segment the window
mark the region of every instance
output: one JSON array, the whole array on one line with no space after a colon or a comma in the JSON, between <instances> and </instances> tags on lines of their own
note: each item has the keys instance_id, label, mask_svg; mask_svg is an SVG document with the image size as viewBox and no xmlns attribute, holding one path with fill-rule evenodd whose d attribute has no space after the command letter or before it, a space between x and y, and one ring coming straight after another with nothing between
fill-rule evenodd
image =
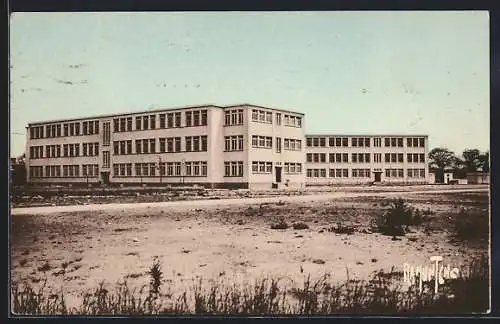
<instances>
[{"instance_id":1,"label":"window","mask_svg":"<svg viewBox=\"0 0 500 324\"><path fill-rule=\"evenodd\" d=\"M149 139L149 144L150 146L149 153L156 153L156 140L154 139Z\"/></svg>"},{"instance_id":2,"label":"window","mask_svg":"<svg viewBox=\"0 0 500 324\"><path fill-rule=\"evenodd\" d=\"M179 152L183 151L181 149L181 137L176 137L174 138L175 148L175 152Z\"/></svg>"},{"instance_id":3,"label":"window","mask_svg":"<svg viewBox=\"0 0 500 324\"><path fill-rule=\"evenodd\" d=\"M103 146L109 146L110 144L110 122L105 122L103 125Z\"/></svg>"},{"instance_id":4,"label":"window","mask_svg":"<svg viewBox=\"0 0 500 324\"><path fill-rule=\"evenodd\" d=\"M137 154L141 154L142 152L142 141L140 140L136 140L135 143L136 148L136 152Z\"/></svg>"},{"instance_id":5,"label":"window","mask_svg":"<svg viewBox=\"0 0 500 324\"><path fill-rule=\"evenodd\" d=\"M168 138L167 139L167 152L174 152L174 138L170 137Z\"/></svg>"},{"instance_id":6,"label":"window","mask_svg":"<svg viewBox=\"0 0 500 324\"><path fill-rule=\"evenodd\" d=\"M177 128L181 127L181 112L176 112L174 115L175 127Z\"/></svg>"},{"instance_id":7,"label":"window","mask_svg":"<svg viewBox=\"0 0 500 324\"><path fill-rule=\"evenodd\" d=\"M390 144L390 140L392 139L388 138L385 138L384 141L385 147L390 147L391 145Z\"/></svg>"},{"instance_id":8,"label":"window","mask_svg":"<svg viewBox=\"0 0 500 324\"><path fill-rule=\"evenodd\" d=\"M121 132L125 132L126 128L126 120L125 118L121 118L119 119L120 127L119 131Z\"/></svg>"},{"instance_id":9,"label":"window","mask_svg":"<svg viewBox=\"0 0 500 324\"><path fill-rule=\"evenodd\" d=\"M381 163L381 158L382 154L380 153L374 153L374 162L377 163Z\"/></svg>"},{"instance_id":10,"label":"window","mask_svg":"<svg viewBox=\"0 0 500 324\"><path fill-rule=\"evenodd\" d=\"M207 110L202 110L201 113L201 124L202 126L206 126L208 123L208 119Z\"/></svg>"},{"instance_id":11,"label":"window","mask_svg":"<svg viewBox=\"0 0 500 324\"><path fill-rule=\"evenodd\" d=\"M285 162L284 165L284 173L287 174L300 174L302 169L302 167L301 163Z\"/></svg>"},{"instance_id":12,"label":"window","mask_svg":"<svg viewBox=\"0 0 500 324\"><path fill-rule=\"evenodd\" d=\"M127 131L132 131L132 117L127 117L126 120L127 125L126 128Z\"/></svg>"},{"instance_id":13,"label":"window","mask_svg":"<svg viewBox=\"0 0 500 324\"><path fill-rule=\"evenodd\" d=\"M272 123L272 112L266 112L266 122L268 123Z\"/></svg>"},{"instance_id":14,"label":"window","mask_svg":"<svg viewBox=\"0 0 500 324\"><path fill-rule=\"evenodd\" d=\"M141 130L142 128L142 120L140 116L139 116L137 117L136 118L136 130Z\"/></svg>"},{"instance_id":15,"label":"window","mask_svg":"<svg viewBox=\"0 0 500 324\"><path fill-rule=\"evenodd\" d=\"M306 138L306 146L308 147L312 147L312 138Z\"/></svg>"},{"instance_id":16,"label":"window","mask_svg":"<svg viewBox=\"0 0 500 324\"><path fill-rule=\"evenodd\" d=\"M165 153L166 151L166 138L159 138L159 147L160 153Z\"/></svg>"},{"instance_id":17,"label":"window","mask_svg":"<svg viewBox=\"0 0 500 324\"><path fill-rule=\"evenodd\" d=\"M416 147L418 146L418 138L412 138L412 143L413 145L411 146Z\"/></svg>"},{"instance_id":18,"label":"window","mask_svg":"<svg viewBox=\"0 0 500 324\"><path fill-rule=\"evenodd\" d=\"M193 126L192 125L192 112L188 111L189 112L185 112L186 126L187 127Z\"/></svg>"},{"instance_id":19,"label":"window","mask_svg":"<svg viewBox=\"0 0 500 324\"><path fill-rule=\"evenodd\" d=\"M407 147L412 147L413 142L412 139L413 138L407 138ZM411 170L408 170L409 173L408 173L410 177Z\"/></svg>"},{"instance_id":20,"label":"window","mask_svg":"<svg viewBox=\"0 0 500 324\"><path fill-rule=\"evenodd\" d=\"M423 153L419 154L419 158L420 156L419 161L421 163L425 163L425 154L421 154Z\"/></svg>"},{"instance_id":21,"label":"window","mask_svg":"<svg viewBox=\"0 0 500 324\"><path fill-rule=\"evenodd\" d=\"M185 151L188 152L192 151L192 137L187 136L186 138L185 136L185 144L186 146Z\"/></svg>"},{"instance_id":22,"label":"window","mask_svg":"<svg viewBox=\"0 0 500 324\"><path fill-rule=\"evenodd\" d=\"M425 147L425 138L419 138L419 147Z\"/></svg>"},{"instance_id":23,"label":"window","mask_svg":"<svg viewBox=\"0 0 500 324\"><path fill-rule=\"evenodd\" d=\"M160 114L159 117L159 128L162 129L166 128L166 114Z\"/></svg>"},{"instance_id":24,"label":"window","mask_svg":"<svg viewBox=\"0 0 500 324\"><path fill-rule=\"evenodd\" d=\"M326 139L323 137L319 139L320 148L321 147L325 147L326 145Z\"/></svg>"},{"instance_id":25,"label":"window","mask_svg":"<svg viewBox=\"0 0 500 324\"><path fill-rule=\"evenodd\" d=\"M109 168L110 166L110 152L108 151L103 151L103 167L105 168Z\"/></svg>"},{"instance_id":26,"label":"window","mask_svg":"<svg viewBox=\"0 0 500 324\"><path fill-rule=\"evenodd\" d=\"M200 137L196 136L194 136L193 139L193 151L200 151Z\"/></svg>"},{"instance_id":27,"label":"window","mask_svg":"<svg viewBox=\"0 0 500 324\"><path fill-rule=\"evenodd\" d=\"M126 149L126 154L132 154L132 140L127 140L126 143L127 151Z\"/></svg>"},{"instance_id":28,"label":"window","mask_svg":"<svg viewBox=\"0 0 500 324\"><path fill-rule=\"evenodd\" d=\"M281 152L281 139L282 138L278 137L276 139L276 152L279 153Z\"/></svg>"},{"instance_id":29,"label":"window","mask_svg":"<svg viewBox=\"0 0 500 324\"><path fill-rule=\"evenodd\" d=\"M200 111L193 111L193 126L200 126Z\"/></svg>"},{"instance_id":30,"label":"window","mask_svg":"<svg viewBox=\"0 0 500 324\"><path fill-rule=\"evenodd\" d=\"M155 129L156 127L156 115L150 115L150 129Z\"/></svg>"},{"instance_id":31,"label":"window","mask_svg":"<svg viewBox=\"0 0 500 324\"><path fill-rule=\"evenodd\" d=\"M149 116L145 116L141 117L143 118L143 128L144 130L148 130L150 125L149 124Z\"/></svg>"},{"instance_id":32,"label":"window","mask_svg":"<svg viewBox=\"0 0 500 324\"><path fill-rule=\"evenodd\" d=\"M269 174L272 173L272 162L266 161L253 161L252 164L252 173L260 173L265 174L265 173Z\"/></svg>"},{"instance_id":33,"label":"window","mask_svg":"<svg viewBox=\"0 0 500 324\"><path fill-rule=\"evenodd\" d=\"M262 136L253 135L252 138L252 147L265 148L272 148L272 137Z\"/></svg>"},{"instance_id":34,"label":"window","mask_svg":"<svg viewBox=\"0 0 500 324\"><path fill-rule=\"evenodd\" d=\"M398 163L402 163L404 162L403 153L398 153Z\"/></svg>"},{"instance_id":35,"label":"window","mask_svg":"<svg viewBox=\"0 0 500 324\"><path fill-rule=\"evenodd\" d=\"M168 113L167 116L167 128L173 128L174 126L174 114L172 113Z\"/></svg>"},{"instance_id":36,"label":"window","mask_svg":"<svg viewBox=\"0 0 500 324\"><path fill-rule=\"evenodd\" d=\"M259 111L259 121L261 122L265 122L266 120L266 112L264 111Z\"/></svg>"},{"instance_id":37,"label":"window","mask_svg":"<svg viewBox=\"0 0 500 324\"><path fill-rule=\"evenodd\" d=\"M342 146L344 147L348 147L348 138L342 138Z\"/></svg>"},{"instance_id":38,"label":"window","mask_svg":"<svg viewBox=\"0 0 500 324\"><path fill-rule=\"evenodd\" d=\"M281 113L276 113L276 123L277 125L281 125Z\"/></svg>"},{"instance_id":39,"label":"window","mask_svg":"<svg viewBox=\"0 0 500 324\"><path fill-rule=\"evenodd\" d=\"M243 137L242 135L239 135L235 136L226 136L225 139L225 151L239 151L243 150Z\"/></svg>"},{"instance_id":40,"label":"window","mask_svg":"<svg viewBox=\"0 0 500 324\"><path fill-rule=\"evenodd\" d=\"M207 150L207 136L201 136L201 151L206 152Z\"/></svg>"}]
</instances>

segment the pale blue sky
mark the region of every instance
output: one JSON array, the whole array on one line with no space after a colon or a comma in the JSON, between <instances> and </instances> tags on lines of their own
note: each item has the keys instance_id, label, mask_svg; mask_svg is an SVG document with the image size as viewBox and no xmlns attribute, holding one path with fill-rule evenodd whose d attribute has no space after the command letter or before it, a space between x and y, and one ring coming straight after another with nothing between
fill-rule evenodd
<instances>
[{"instance_id":1,"label":"pale blue sky","mask_svg":"<svg viewBox=\"0 0 500 324\"><path fill-rule=\"evenodd\" d=\"M13 157L23 153L25 144L25 127L28 122L144 110L154 108L207 104L223 105L247 103L305 112L306 133L406 133L429 134L431 147L444 146L460 153L464 148L489 149L489 17L486 11L450 12L296 12L98 13L17 13L12 15L10 28L11 64L11 150Z\"/></svg>"}]
</instances>

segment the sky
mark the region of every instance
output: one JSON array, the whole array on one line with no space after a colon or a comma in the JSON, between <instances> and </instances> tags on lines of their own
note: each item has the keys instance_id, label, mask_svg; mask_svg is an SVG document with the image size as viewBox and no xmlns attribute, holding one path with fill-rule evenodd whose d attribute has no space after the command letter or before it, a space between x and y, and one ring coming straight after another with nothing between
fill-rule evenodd
<instances>
[{"instance_id":1,"label":"sky","mask_svg":"<svg viewBox=\"0 0 500 324\"><path fill-rule=\"evenodd\" d=\"M322 12L197 12L15 13L10 18L11 156L18 156L25 151L26 127L29 122L107 114L123 113L151 109L205 104L226 105L245 103L291 110L305 113L305 132L312 134L428 134L430 147L446 147L458 154L467 148L477 148L482 151L489 150L490 89L489 44L489 17L487 11L374 11Z\"/></svg>"}]
</instances>

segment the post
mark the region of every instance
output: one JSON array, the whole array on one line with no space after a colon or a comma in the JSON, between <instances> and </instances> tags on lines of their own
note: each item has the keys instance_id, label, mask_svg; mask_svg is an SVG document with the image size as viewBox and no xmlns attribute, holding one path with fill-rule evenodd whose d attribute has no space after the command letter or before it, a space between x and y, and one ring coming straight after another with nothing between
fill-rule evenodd
<instances>
[{"instance_id":1,"label":"post","mask_svg":"<svg viewBox=\"0 0 500 324\"><path fill-rule=\"evenodd\" d=\"M162 184L162 177L161 162L161 156L159 156L158 168L160 176L160 184Z\"/></svg>"},{"instance_id":2,"label":"post","mask_svg":"<svg viewBox=\"0 0 500 324\"><path fill-rule=\"evenodd\" d=\"M184 184L185 168L185 160L184 157L181 161L181 182L183 186Z\"/></svg>"}]
</instances>

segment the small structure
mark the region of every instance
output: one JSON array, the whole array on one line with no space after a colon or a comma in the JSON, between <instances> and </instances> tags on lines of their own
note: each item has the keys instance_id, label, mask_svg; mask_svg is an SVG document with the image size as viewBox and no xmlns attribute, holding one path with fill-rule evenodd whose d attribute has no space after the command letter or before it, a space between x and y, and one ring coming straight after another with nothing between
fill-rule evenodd
<instances>
[{"instance_id":1,"label":"small structure","mask_svg":"<svg viewBox=\"0 0 500 324\"><path fill-rule=\"evenodd\" d=\"M453 172L445 172L444 175L444 183L447 184L454 183L455 181L454 182Z\"/></svg>"},{"instance_id":2,"label":"small structure","mask_svg":"<svg viewBox=\"0 0 500 324\"><path fill-rule=\"evenodd\" d=\"M489 172L469 172L471 173L467 173L467 184L489 184L490 182L490 176Z\"/></svg>"}]
</instances>

